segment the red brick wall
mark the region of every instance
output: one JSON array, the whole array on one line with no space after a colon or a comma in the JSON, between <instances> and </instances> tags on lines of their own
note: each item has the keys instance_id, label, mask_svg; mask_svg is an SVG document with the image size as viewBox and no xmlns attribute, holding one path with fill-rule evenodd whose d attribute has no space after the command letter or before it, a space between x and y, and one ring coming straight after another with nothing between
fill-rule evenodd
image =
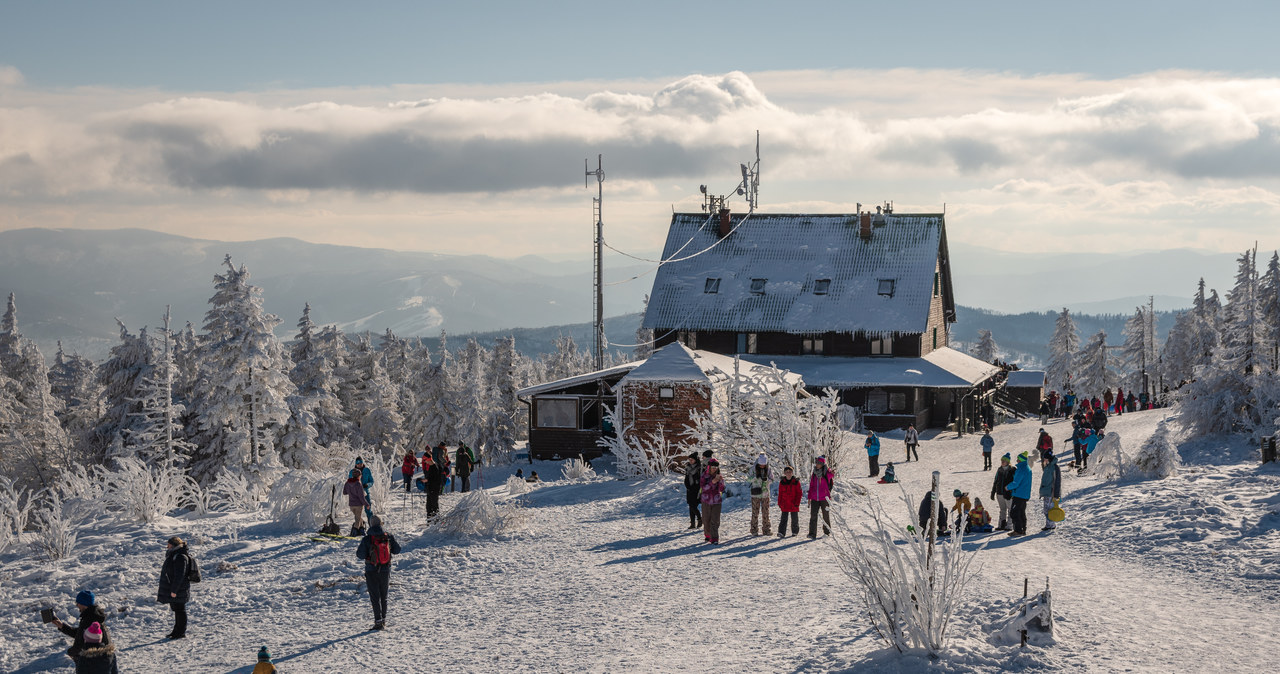
<instances>
[{"instance_id":1,"label":"red brick wall","mask_svg":"<svg viewBox=\"0 0 1280 674\"><path fill-rule=\"evenodd\" d=\"M663 383L642 381L638 382L625 382L622 391L622 426L630 427L627 437L627 441L634 441L633 437L647 441L656 436L660 427L668 444L670 456L678 456L688 452L693 440L681 434L690 424L690 413L695 410L706 413L710 410L711 394L709 382L671 382ZM674 399L659 399L659 388L669 387L674 390Z\"/></svg>"}]
</instances>

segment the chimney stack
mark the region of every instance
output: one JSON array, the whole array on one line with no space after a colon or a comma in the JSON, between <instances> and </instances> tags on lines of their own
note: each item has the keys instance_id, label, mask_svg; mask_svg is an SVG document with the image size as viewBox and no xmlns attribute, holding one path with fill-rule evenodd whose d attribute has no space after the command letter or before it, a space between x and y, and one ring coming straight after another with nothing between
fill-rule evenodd
<instances>
[{"instance_id":1,"label":"chimney stack","mask_svg":"<svg viewBox=\"0 0 1280 674\"><path fill-rule=\"evenodd\" d=\"M726 208L722 208L718 211L719 221L719 238L725 238L732 230L730 214L730 209Z\"/></svg>"},{"instance_id":2,"label":"chimney stack","mask_svg":"<svg viewBox=\"0 0 1280 674\"><path fill-rule=\"evenodd\" d=\"M870 240L872 236L872 217L870 212L859 213L860 227L860 237L864 240Z\"/></svg>"}]
</instances>

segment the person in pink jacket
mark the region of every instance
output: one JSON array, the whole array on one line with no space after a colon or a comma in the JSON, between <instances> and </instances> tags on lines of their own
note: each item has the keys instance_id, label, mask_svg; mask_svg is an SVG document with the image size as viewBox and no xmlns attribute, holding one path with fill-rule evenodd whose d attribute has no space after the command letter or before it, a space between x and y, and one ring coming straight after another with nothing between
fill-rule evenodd
<instances>
[{"instance_id":1,"label":"person in pink jacket","mask_svg":"<svg viewBox=\"0 0 1280 674\"><path fill-rule=\"evenodd\" d=\"M818 516L821 511L824 524L823 529L825 535L830 535L829 499L834 485L834 472L830 470L826 464L825 457L820 456L816 459L814 468L810 478L808 490L808 499L810 506L810 517L808 538L816 539Z\"/></svg>"},{"instance_id":2,"label":"person in pink jacket","mask_svg":"<svg viewBox=\"0 0 1280 674\"><path fill-rule=\"evenodd\" d=\"M722 497L726 487L723 477L720 473L718 460L711 459L702 474L700 499L702 506L702 517L704 528L704 537L707 543L719 544L719 527L721 515Z\"/></svg>"}]
</instances>

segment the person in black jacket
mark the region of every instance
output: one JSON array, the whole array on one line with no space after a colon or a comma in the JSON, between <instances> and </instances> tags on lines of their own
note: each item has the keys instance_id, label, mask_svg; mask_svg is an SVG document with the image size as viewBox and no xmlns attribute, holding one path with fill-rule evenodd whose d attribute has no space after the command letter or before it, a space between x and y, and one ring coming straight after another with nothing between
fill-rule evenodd
<instances>
[{"instance_id":1,"label":"person in black jacket","mask_svg":"<svg viewBox=\"0 0 1280 674\"><path fill-rule=\"evenodd\" d=\"M937 513L935 523L938 535L948 535L946 510L944 506L937 497L936 493L930 492L925 494L921 502L918 513L919 529L922 535L927 536L931 511L931 504L937 503Z\"/></svg>"},{"instance_id":2,"label":"person in black jacket","mask_svg":"<svg viewBox=\"0 0 1280 674\"><path fill-rule=\"evenodd\" d=\"M428 464L426 475L427 503L427 513L428 517L433 517L437 515L439 511L439 499L442 489L444 477L440 464L434 461L428 461L424 459Z\"/></svg>"},{"instance_id":3,"label":"person in black jacket","mask_svg":"<svg viewBox=\"0 0 1280 674\"><path fill-rule=\"evenodd\" d=\"M76 674L118 674L118 666L116 661L115 646L111 641L109 631L99 622L94 621L84 632L84 648L75 660L76 668Z\"/></svg>"},{"instance_id":4,"label":"person in black jacket","mask_svg":"<svg viewBox=\"0 0 1280 674\"><path fill-rule=\"evenodd\" d=\"M1092 426L1095 432L1103 429L1107 426L1108 418L1106 412L1100 408L1094 410L1094 413L1092 419Z\"/></svg>"},{"instance_id":5,"label":"person in black jacket","mask_svg":"<svg viewBox=\"0 0 1280 674\"><path fill-rule=\"evenodd\" d=\"M96 622L102 624L106 618L105 610L96 605L96 598L93 592L88 590L82 590L77 595L75 600L77 609L81 612L78 625L74 626L67 624L56 618L51 623L64 634L73 638L73 643L66 653L76 662L85 647L84 632L90 625Z\"/></svg>"},{"instance_id":6,"label":"person in black jacket","mask_svg":"<svg viewBox=\"0 0 1280 674\"><path fill-rule=\"evenodd\" d=\"M380 518L375 516L371 520L368 534L362 538L356 553L358 559L365 561L365 578L373 609L374 619L373 630L383 630L385 625L391 563L391 556L400 553L401 548L393 536L384 532ZM380 551L385 544L386 560L379 561Z\"/></svg>"},{"instance_id":7,"label":"person in black jacket","mask_svg":"<svg viewBox=\"0 0 1280 674\"><path fill-rule=\"evenodd\" d=\"M472 471L475 459L470 448L464 443L460 443L456 453L456 460L454 466L454 472L460 483L460 492L465 493L470 491L470 475Z\"/></svg>"},{"instance_id":8,"label":"person in black jacket","mask_svg":"<svg viewBox=\"0 0 1280 674\"><path fill-rule=\"evenodd\" d=\"M167 541L166 555L160 574L157 600L161 603L168 603L175 617L174 629L165 637L171 639L185 638L187 623L186 605L189 599L190 585L188 573L192 564L187 545L181 538L174 536Z\"/></svg>"},{"instance_id":9,"label":"person in black jacket","mask_svg":"<svg viewBox=\"0 0 1280 674\"><path fill-rule=\"evenodd\" d=\"M689 530L697 529L702 527L702 518L700 508L700 485L702 466L697 452L691 452L685 466L684 473L684 486L686 490L686 500L689 511L690 523Z\"/></svg>"},{"instance_id":10,"label":"person in black jacket","mask_svg":"<svg viewBox=\"0 0 1280 674\"><path fill-rule=\"evenodd\" d=\"M1013 480L1015 473L1015 468L1010 465L1011 459L1010 453L1006 453L1001 458L1001 466L997 469L990 494L990 498L997 501L999 506L999 525L996 530L1001 531L1008 530L1008 517L1011 505L1011 499L1008 494L1008 486Z\"/></svg>"}]
</instances>

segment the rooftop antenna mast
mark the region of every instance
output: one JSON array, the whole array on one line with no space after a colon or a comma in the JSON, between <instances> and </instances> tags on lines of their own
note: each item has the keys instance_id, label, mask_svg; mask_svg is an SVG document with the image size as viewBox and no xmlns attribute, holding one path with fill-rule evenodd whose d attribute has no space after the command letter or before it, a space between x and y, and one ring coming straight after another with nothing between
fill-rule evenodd
<instances>
[{"instance_id":1,"label":"rooftop antenna mast","mask_svg":"<svg viewBox=\"0 0 1280 674\"><path fill-rule=\"evenodd\" d=\"M593 198L593 215L595 227L594 254L594 342L593 347L594 365L596 370L603 370L604 362L603 284L603 269L602 265L603 245L602 199L605 174L602 168L602 155L598 155L597 169L593 171L589 169L589 160L584 159L585 176L584 185L589 189L591 176L595 176L599 194Z\"/></svg>"}]
</instances>

